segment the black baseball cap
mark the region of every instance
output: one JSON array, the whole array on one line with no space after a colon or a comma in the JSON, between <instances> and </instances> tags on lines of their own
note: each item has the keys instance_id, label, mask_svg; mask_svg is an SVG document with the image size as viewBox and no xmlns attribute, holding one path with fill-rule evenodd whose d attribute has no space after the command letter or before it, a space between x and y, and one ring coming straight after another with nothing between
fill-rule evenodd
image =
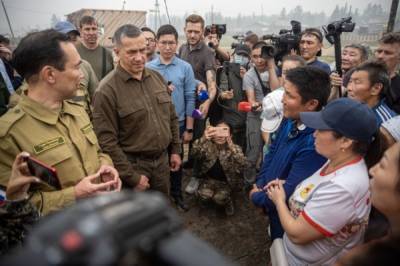
<instances>
[{"instance_id":1,"label":"black baseball cap","mask_svg":"<svg viewBox=\"0 0 400 266\"><path fill-rule=\"evenodd\" d=\"M348 98L340 98L330 102L322 111L316 112L301 112L300 115L301 121L308 127L320 130L332 130L346 137L357 141L368 142L372 142L374 134L378 131L379 128L375 114L367 105Z\"/></svg>"}]
</instances>

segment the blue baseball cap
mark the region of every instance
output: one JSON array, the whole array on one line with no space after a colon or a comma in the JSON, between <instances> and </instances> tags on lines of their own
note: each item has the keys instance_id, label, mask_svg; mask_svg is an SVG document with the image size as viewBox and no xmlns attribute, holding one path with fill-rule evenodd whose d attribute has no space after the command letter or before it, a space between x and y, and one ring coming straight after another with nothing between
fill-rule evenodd
<instances>
[{"instance_id":1,"label":"blue baseball cap","mask_svg":"<svg viewBox=\"0 0 400 266\"><path fill-rule=\"evenodd\" d=\"M300 115L301 121L307 126L319 130L333 130L346 137L357 141L368 142L372 142L374 134L378 131L379 128L375 114L367 105L348 98L340 98L330 102L322 111L316 112L301 112Z\"/></svg>"},{"instance_id":2,"label":"blue baseball cap","mask_svg":"<svg viewBox=\"0 0 400 266\"><path fill-rule=\"evenodd\" d=\"M76 28L71 22L67 21L58 21L54 27L54 31L55 30L62 33L67 34L71 32L74 32L80 35L79 31Z\"/></svg>"}]
</instances>

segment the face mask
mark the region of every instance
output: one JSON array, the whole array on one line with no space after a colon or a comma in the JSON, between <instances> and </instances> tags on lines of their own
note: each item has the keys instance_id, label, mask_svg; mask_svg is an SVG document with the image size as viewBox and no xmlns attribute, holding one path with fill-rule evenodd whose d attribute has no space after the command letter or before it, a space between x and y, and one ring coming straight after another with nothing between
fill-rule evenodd
<instances>
[{"instance_id":1,"label":"face mask","mask_svg":"<svg viewBox=\"0 0 400 266\"><path fill-rule=\"evenodd\" d=\"M241 66L246 67L249 62L249 58L246 57L241 55L234 55L234 57L233 61Z\"/></svg>"}]
</instances>

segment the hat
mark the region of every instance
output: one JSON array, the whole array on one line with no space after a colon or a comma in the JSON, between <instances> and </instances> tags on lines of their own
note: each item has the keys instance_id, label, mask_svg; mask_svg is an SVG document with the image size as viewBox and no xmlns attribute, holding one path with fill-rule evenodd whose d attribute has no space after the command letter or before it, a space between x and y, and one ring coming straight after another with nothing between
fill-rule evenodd
<instances>
[{"instance_id":1,"label":"hat","mask_svg":"<svg viewBox=\"0 0 400 266\"><path fill-rule=\"evenodd\" d=\"M270 133L274 132L278 129L281 122L283 118L283 107L282 100L284 92L283 89L276 89L263 98L263 110L260 118L262 118L261 130L265 132L269 132Z\"/></svg>"},{"instance_id":2,"label":"hat","mask_svg":"<svg viewBox=\"0 0 400 266\"><path fill-rule=\"evenodd\" d=\"M359 141L368 142L372 142L373 136L379 128L375 114L367 105L348 98L340 98L330 102L321 112L301 112L300 115L301 121L308 127L320 130L332 130L348 138Z\"/></svg>"},{"instance_id":3,"label":"hat","mask_svg":"<svg viewBox=\"0 0 400 266\"><path fill-rule=\"evenodd\" d=\"M382 123L381 126L386 129L389 133L396 141L400 141L400 115L398 115Z\"/></svg>"},{"instance_id":4,"label":"hat","mask_svg":"<svg viewBox=\"0 0 400 266\"><path fill-rule=\"evenodd\" d=\"M234 52L236 54L244 54L248 56L250 56L250 48L246 45L242 44L238 44L235 49Z\"/></svg>"},{"instance_id":5,"label":"hat","mask_svg":"<svg viewBox=\"0 0 400 266\"><path fill-rule=\"evenodd\" d=\"M54 31L55 30L62 33L67 34L71 32L74 32L80 35L79 31L76 28L73 24L68 21L58 21L54 27Z\"/></svg>"}]
</instances>

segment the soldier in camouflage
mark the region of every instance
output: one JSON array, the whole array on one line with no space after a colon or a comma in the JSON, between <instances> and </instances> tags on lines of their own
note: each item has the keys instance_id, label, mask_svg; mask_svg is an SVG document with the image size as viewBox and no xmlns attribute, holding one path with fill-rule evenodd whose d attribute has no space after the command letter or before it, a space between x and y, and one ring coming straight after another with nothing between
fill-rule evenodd
<instances>
[{"instance_id":1,"label":"soldier in camouflage","mask_svg":"<svg viewBox=\"0 0 400 266\"><path fill-rule=\"evenodd\" d=\"M197 168L193 170L195 174L201 181L200 185L197 192L197 196L204 201L212 201L221 206L225 206L225 211L227 215L234 215L234 209L232 195L232 191L237 190L242 188L242 172L246 165L246 159L240 147L232 142L231 127L225 122L219 122L216 127L208 127L205 131L203 136L194 142L192 152L193 156L199 160Z\"/></svg>"}]
</instances>

